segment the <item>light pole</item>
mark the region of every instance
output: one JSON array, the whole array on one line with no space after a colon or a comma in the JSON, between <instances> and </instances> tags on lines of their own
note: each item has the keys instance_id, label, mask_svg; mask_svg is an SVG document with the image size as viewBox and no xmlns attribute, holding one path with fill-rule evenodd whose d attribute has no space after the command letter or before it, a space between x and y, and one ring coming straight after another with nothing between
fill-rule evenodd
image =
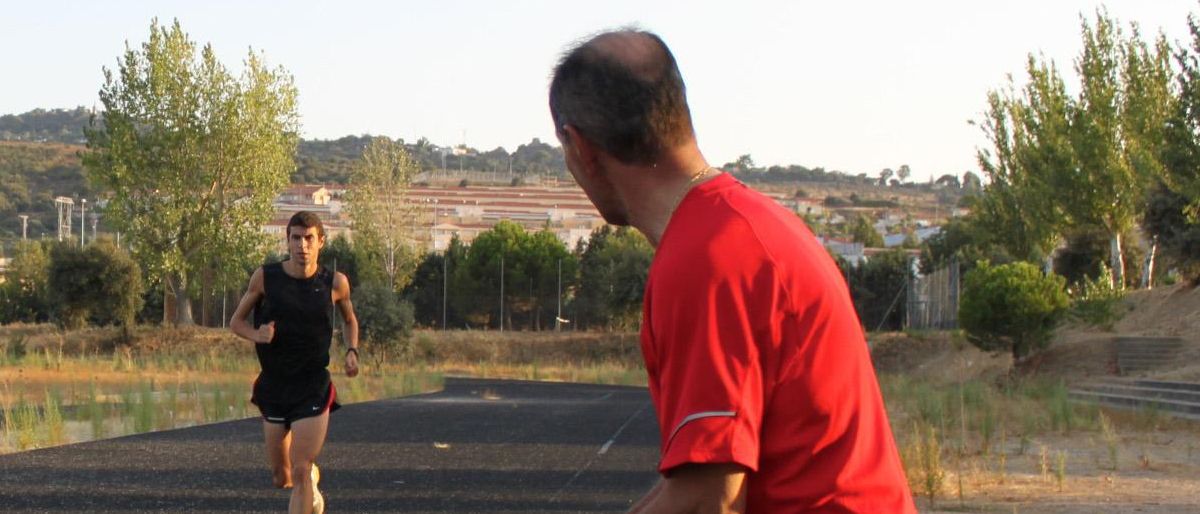
<instances>
[{"instance_id":1,"label":"light pole","mask_svg":"<svg viewBox=\"0 0 1200 514\"><path fill-rule=\"evenodd\" d=\"M442 314L442 330L445 331L447 327L447 295L448 289L447 285L448 281L448 258L449 256L448 251L443 251L443 291Z\"/></svg>"},{"instance_id":2,"label":"light pole","mask_svg":"<svg viewBox=\"0 0 1200 514\"><path fill-rule=\"evenodd\" d=\"M22 223L22 240L27 240L27 225L28 215L18 215Z\"/></svg>"},{"instance_id":3,"label":"light pole","mask_svg":"<svg viewBox=\"0 0 1200 514\"><path fill-rule=\"evenodd\" d=\"M499 329L502 334L504 325L504 258L503 247L500 262L500 306Z\"/></svg>"},{"instance_id":4,"label":"light pole","mask_svg":"<svg viewBox=\"0 0 1200 514\"><path fill-rule=\"evenodd\" d=\"M85 198L81 198L81 247L85 245L86 226L85 222L86 202L87 202Z\"/></svg>"},{"instance_id":5,"label":"light pole","mask_svg":"<svg viewBox=\"0 0 1200 514\"><path fill-rule=\"evenodd\" d=\"M555 322L555 330L560 331L562 316L561 318L562 301L562 261L560 257L558 261L558 275L557 300L557 312Z\"/></svg>"}]
</instances>

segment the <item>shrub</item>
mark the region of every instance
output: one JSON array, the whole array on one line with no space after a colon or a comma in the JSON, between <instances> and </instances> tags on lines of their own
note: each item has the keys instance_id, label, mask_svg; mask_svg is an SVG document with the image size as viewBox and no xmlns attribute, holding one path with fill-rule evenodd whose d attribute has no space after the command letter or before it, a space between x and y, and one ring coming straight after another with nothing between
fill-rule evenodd
<instances>
[{"instance_id":1,"label":"shrub","mask_svg":"<svg viewBox=\"0 0 1200 514\"><path fill-rule=\"evenodd\" d=\"M1123 295L1123 291L1113 286L1111 271L1105 266L1098 277L1094 279L1085 277L1077 286L1070 289L1072 304L1070 311L1072 317L1085 323L1111 331L1115 322L1120 319L1121 313L1119 309Z\"/></svg>"},{"instance_id":2,"label":"shrub","mask_svg":"<svg viewBox=\"0 0 1200 514\"><path fill-rule=\"evenodd\" d=\"M401 300L397 294L387 285L373 283L360 286L352 295L360 330L360 339L368 342L376 353L394 353L411 334L414 321L412 304Z\"/></svg>"},{"instance_id":3,"label":"shrub","mask_svg":"<svg viewBox=\"0 0 1200 514\"><path fill-rule=\"evenodd\" d=\"M1069 301L1064 288L1065 280L1060 276L1043 274L1039 268L1029 263L1018 262L993 267L984 262L966 275L959 312L959 320L970 341L984 351L1010 351L1016 361L1047 346L1053 329L1066 313Z\"/></svg>"}]
</instances>

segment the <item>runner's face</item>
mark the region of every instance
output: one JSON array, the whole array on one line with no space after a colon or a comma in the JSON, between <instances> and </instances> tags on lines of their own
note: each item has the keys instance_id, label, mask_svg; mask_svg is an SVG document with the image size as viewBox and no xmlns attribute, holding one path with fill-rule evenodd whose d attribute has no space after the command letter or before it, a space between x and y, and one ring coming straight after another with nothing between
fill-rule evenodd
<instances>
[{"instance_id":1,"label":"runner's face","mask_svg":"<svg viewBox=\"0 0 1200 514\"><path fill-rule=\"evenodd\" d=\"M319 233L318 229L314 227L289 226L288 250L291 259L299 264L307 264L310 262L317 262L319 252L323 245L324 239Z\"/></svg>"}]
</instances>

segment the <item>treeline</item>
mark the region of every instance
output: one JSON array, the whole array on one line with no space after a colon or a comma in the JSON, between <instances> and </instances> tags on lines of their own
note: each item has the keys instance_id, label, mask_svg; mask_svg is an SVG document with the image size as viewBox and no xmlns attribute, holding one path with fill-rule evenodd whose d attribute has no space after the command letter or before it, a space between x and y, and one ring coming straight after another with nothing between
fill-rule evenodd
<instances>
[{"instance_id":1,"label":"treeline","mask_svg":"<svg viewBox=\"0 0 1200 514\"><path fill-rule=\"evenodd\" d=\"M55 109L47 110L38 108L22 114L10 114L0 116L0 140L35 142L54 142L70 144L83 144L86 140L82 128L88 124L92 112L81 106L73 109Z\"/></svg>"},{"instance_id":2,"label":"treeline","mask_svg":"<svg viewBox=\"0 0 1200 514\"><path fill-rule=\"evenodd\" d=\"M1126 30L1102 10L1082 22L1083 50L1073 63L1080 84L1069 89L1055 62L1030 54L1024 86L1013 83L990 93L982 127L992 145L979 151L980 166L990 183L972 202L972 215L949 225L928 246L928 262L934 266L955 256L968 263L985 258L994 262L1023 261L1050 266L1071 284L1110 275L1113 289L1150 285L1171 268L1193 278L1200 277L1200 219L1200 97L1200 26L1190 18L1191 42L1175 48L1162 35L1146 40L1135 25Z\"/></svg>"},{"instance_id":3,"label":"treeline","mask_svg":"<svg viewBox=\"0 0 1200 514\"><path fill-rule=\"evenodd\" d=\"M437 146L423 137L414 143L407 143L401 139L396 141L404 146L421 171L440 169L501 172L511 172L516 176L539 174L568 176L561 148L547 144L535 138L511 152L502 147L486 151L464 146ZM369 142L377 136L345 136L335 140L301 140L297 149L297 168L291 178L293 183L347 183L355 162Z\"/></svg>"},{"instance_id":4,"label":"treeline","mask_svg":"<svg viewBox=\"0 0 1200 514\"><path fill-rule=\"evenodd\" d=\"M348 275L364 338L382 351L407 351L405 336L414 326L456 329L513 330L636 330L640 323L643 292L654 250L640 233L627 227L601 226L575 248L570 250L550 231L530 232L506 220L466 245L455 237L446 251L408 257L401 270L403 287L396 289L394 279L386 275L378 253L340 237L328 240L320 256L322 265ZM0 284L0 324L53 322L66 328L99 325L155 324L163 321L164 288L159 279L143 270L128 252L105 238L80 247L77 241L28 241L17 244L6 282ZM866 329L902 329L905 305L895 298L906 289L909 257L897 249L854 268L838 260ZM193 290L194 319L202 325L225 326L242 291ZM276 262L287 257L271 254L264 262ZM246 267L243 272L247 280L254 267Z\"/></svg>"}]
</instances>

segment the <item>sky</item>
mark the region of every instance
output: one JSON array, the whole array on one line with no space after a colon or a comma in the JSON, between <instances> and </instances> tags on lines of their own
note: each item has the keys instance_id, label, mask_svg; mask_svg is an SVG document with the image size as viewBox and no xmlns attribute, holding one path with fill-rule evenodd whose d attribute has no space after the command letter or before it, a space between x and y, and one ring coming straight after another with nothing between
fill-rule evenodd
<instances>
[{"instance_id":1,"label":"sky","mask_svg":"<svg viewBox=\"0 0 1200 514\"><path fill-rule=\"evenodd\" d=\"M210 43L223 62L237 70L251 48L293 75L298 91L303 137L327 139L368 133L413 141L422 136L439 145L465 144L484 151L500 146L510 151L534 138L557 145L545 100L549 74L561 53L574 42L604 29L632 25L658 33L673 50L684 76L700 148L716 166L748 153L758 165L793 164L872 175L908 163L916 180L977 169L976 149L987 144L979 128L967 122L982 119L988 90L1004 87L1010 73L1020 85L1027 56L1035 52L1055 61L1073 83L1072 63L1080 51L1080 15L1091 17L1102 2L1088 0L926 1L696 1L608 0L597 2L512 0L376 1L58 1L0 0L0 115L39 109L97 105L104 67L113 69L126 44L137 46L147 39L151 19L178 20L194 42ZM1188 42L1187 16L1200 10L1197 0L1110 0L1104 3L1110 15L1124 24L1138 22L1143 34L1164 33L1170 42Z\"/></svg>"}]
</instances>

